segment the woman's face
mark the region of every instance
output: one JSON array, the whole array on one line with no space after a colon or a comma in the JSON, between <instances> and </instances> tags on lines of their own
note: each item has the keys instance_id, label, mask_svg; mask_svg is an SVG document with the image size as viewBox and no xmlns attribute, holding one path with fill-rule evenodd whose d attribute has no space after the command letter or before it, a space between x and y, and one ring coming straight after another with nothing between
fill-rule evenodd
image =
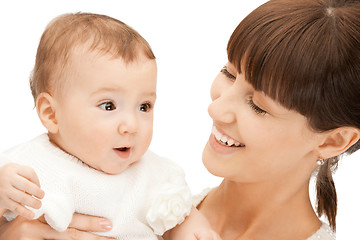
<instances>
[{"instance_id":1,"label":"woman's face","mask_svg":"<svg viewBox=\"0 0 360 240\"><path fill-rule=\"evenodd\" d=\"M318 156L316 149L320 134L314 132L310 129L304 116L294 111L289 111L261 92L255 90L244 78L244 74L238 74L234 66L228 63L216 77L211 88L211 94L212 102L209 106L208 111L210 116L213 120L213 130L203 153L203 162L207 169L214 175L241 182L253 182L266 181L277 178L285 180L287 176L304 175L309 176L316 168L316 160Z\"/></svg>"}]
</instances>

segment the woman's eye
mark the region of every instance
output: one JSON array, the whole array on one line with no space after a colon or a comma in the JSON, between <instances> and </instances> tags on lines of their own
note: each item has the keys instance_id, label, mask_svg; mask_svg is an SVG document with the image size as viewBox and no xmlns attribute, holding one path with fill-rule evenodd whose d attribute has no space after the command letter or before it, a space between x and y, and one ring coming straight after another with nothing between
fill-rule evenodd
<instances>
[{"instance_id":1,"label":"woman's eye","mask_svg":"<svg viewBox=\"0 0 360 240\"><path fill-rule=\"evenodd\" d=\"M254 103L252 98L251 97L248 101L249 106L253 109L254 112L261 115L265 115L267 112L259 107Z\"/></svg>"},{"instance_id":2,"label":"woman's eye","mask_svg":"<svg viewBox=\"0 0 360 240\"><path fill-rule=\"evenodd\" d=\"M224 66L221 70L220 72L222 73L228 78L233 81L237 80L235 79L237 78L228 71L226 66Z\"/></svg>"},{"instance_id":3,"label":"woman's eye","mask_svg":"<svg viewBox=\"0 0 360 240\"><path fill-rule=\"evenodd\" d=\"M112 111L116 109L115 105L111 102L105 102L101 104L98 106L102 109L106 111Z\"/></svg>"},{"instance_id":4,"label":"woman's eye","mask_svg":"<svg viewBox=\"0 0 360 240\"><path fill-rule=\"evenodd\" d=\"M152 105L149 103L144 103L139 106L139 110L143 112L147 112L150 111L151 107L152 109Z\"/></svg>"}]
</instances>

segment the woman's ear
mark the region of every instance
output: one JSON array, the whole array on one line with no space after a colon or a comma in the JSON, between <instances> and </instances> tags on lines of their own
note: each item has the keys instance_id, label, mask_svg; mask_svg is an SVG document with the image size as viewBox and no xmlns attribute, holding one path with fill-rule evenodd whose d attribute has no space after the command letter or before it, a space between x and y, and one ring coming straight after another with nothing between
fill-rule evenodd
<instances>
[{"instance_id":1,"label":"woman's ear","mask_svg":"<svg viewBox=\"0 0 360 240\"><path fill-rule=\"evenodd\" d=\"M360 129L358 129L354 127L341 127L324 133L325 134L323 140L323 141L320 146L319 144L318 150L322 158L326 159L337 156L343 153L360 139Z\"/></svg>"},{"instance_id":2,"label":"woman's ear","mask_svg":"<svg viewBox=\"0 0 360 240\"><path fill-rule=\"evenodd\" d=\"M54 99L51 95L45 92L43 92L38 95L36 102L36 107L38 115L42 123L47 129L49 133L56 134L58 131L58 123L56 119L56 111Z\"/></svg>"}]
</instances>

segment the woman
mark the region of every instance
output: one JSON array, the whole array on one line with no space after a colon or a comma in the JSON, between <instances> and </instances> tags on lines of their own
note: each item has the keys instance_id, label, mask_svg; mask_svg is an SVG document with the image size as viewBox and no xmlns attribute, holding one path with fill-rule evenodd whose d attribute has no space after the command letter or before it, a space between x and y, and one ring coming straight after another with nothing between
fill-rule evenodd
<instances>
[{"instance_id":1,"label":"woman","mask_svg":"<svg viewBox=\"0 0 360 240\"><path fill-rule=\"evenodd\" d=\"M317 215L326 215L332 230L336 230L336 194L331 172L337 165L339 156L344 153L352 153L360 148L360 79L360 5L359 1L331 0L271 0L254 11L241 22L230 38L227 49L229 61L214 81L211 90L212 102L209 107L209 113L214 123L213 131L203 153L203 161L206 168L214 175L223 177L222 184L201 196L198 202L198 208L207 218L214 229L224 240L231 239L334 239L331 229L319 220L311 205L309 197L309 181L312 174L318 170L317 183ZM96 230L100 219L76 215L73 222L73 227L82 230ZM22 222L18 220L19 227L40 222ZM93 239L79 235L67 239ZM85 222L89 220L96 222L96 227ZM11 229L4 224L0 232ZM0 235L0 239L22 239L20 238L7 238ZM47 238L42 235L32 239L42 239ZM82 232L75 230L71 231L75 235ZM51 239L62 239L53 235ZM39 227L48 229L44 224Z\"/></svg>"}]
</instances>

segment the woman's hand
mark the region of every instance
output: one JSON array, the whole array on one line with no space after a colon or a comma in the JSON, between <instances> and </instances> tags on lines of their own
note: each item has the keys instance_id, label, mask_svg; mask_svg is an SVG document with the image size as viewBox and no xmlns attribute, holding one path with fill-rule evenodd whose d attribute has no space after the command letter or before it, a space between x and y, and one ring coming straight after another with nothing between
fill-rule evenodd
<instances>
[{"instance_id":1,"label":"woman's hand","mask_svg":"<svg viewBox=\"0 0 360 240\"><path fill-rule=\"evenodd\" d=\"M70 240L108 240L114 238L103 237L89 232L105 232L110 230L112 226L110 221L103 218L90 216L79 214L74 214L72 221L68 229L64 232L57 232L48 225L43 218L35 220L28 220L19 216L11 222L7 222L4 218L0 218L0 240Z\"/></svg>"},{"instance_id":2,"label":"woman's hand","mask_svg":"<svg viewBox=\"0 0 360 240\"><path fill-rule=\"evenodd\" d=\"M36 174L33 169L27 166L20 165L18 164L10 163L0 167L0 209L0 216L2 216L6 208L19 215L27 218L32 219L35 215L32 211L25 207L26 206L31 207L38 210L41 206L41 200L44 196L44 191L40 187L40 183L38 178Z\"/></svg>"}]
</instances>

